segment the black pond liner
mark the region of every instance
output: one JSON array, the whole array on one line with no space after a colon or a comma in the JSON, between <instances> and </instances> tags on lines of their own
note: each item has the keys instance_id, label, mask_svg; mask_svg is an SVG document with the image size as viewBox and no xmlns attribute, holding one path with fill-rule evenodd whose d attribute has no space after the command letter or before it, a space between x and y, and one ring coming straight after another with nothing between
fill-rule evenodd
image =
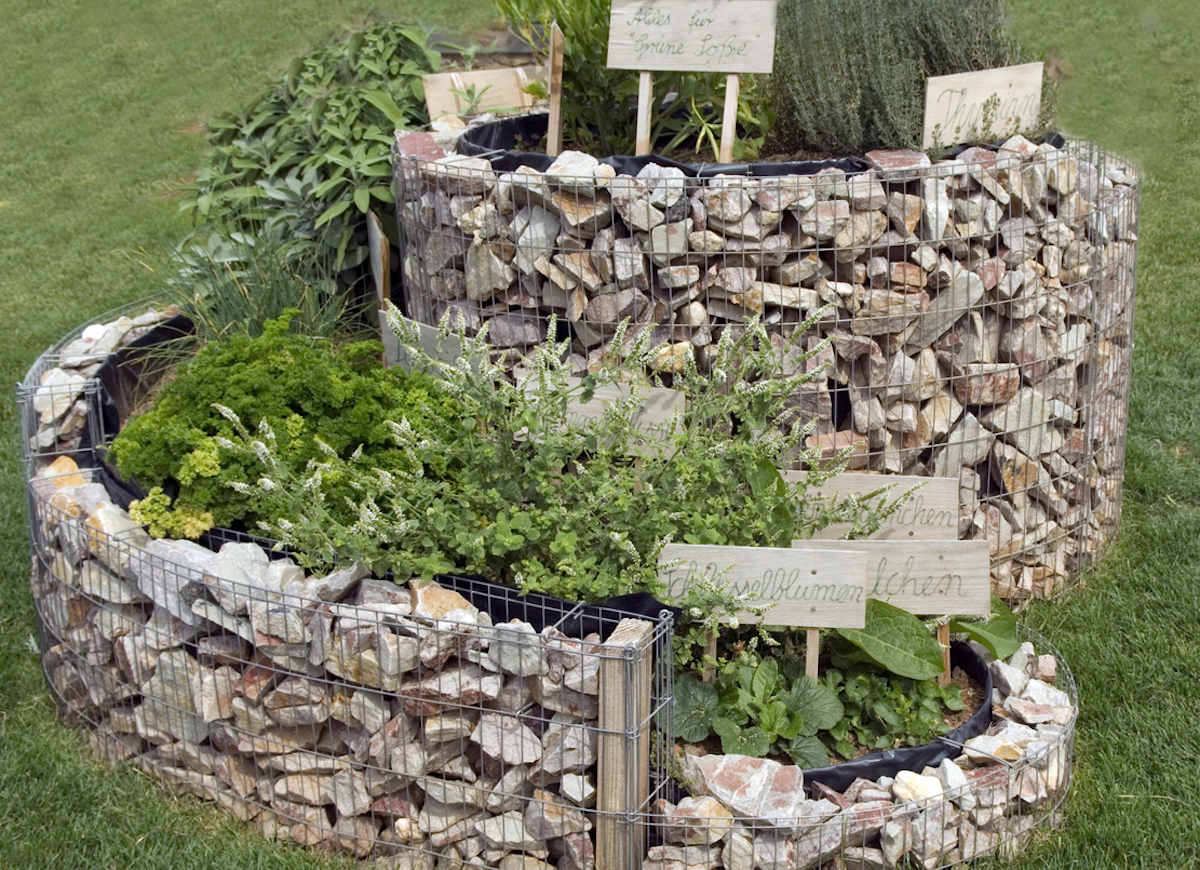
<instances>
[{"instance_id":1,"label":"black pond liner","mask_svg":"<svg viewBox=\"0 0 1200 870\"><path fill-rule=\"evenodd\" d=\"M875 781L884 776L892 777L904 770L920 772L927 766L935 767L948 758L955 758L962 754L961 744L984 733L991 725L993 684L990 670L976 651L967 642L955 641L951 643L951 667L960 667L982 687L983 704L964 724L945 735L921 746L905 747L875 753L835 765L803 771L806 788L811 789L811 783L818 782L838 792L843 792L858 778Z\"/></svg>"},{"instance_id":2,"label":"black pond liner","mask_svg":"<svg viewBox=\"0 0 1200 870\"><path fill-rule=\"evenodd\" d=\"M466 130L459 139L459 153L488 159L496 172L509 172L524 166L544 172L556 158L543 153L515 150L519 144L533 147L547 134L548 114L541 113L511 117L479 125ZM599 162L612 166L618 174L635 176L648 164L679 168L688 177L706 178L720 174L759 177L771 177L789 175L814 175L824 169L839 169L849 175L865 172L871 167L864 159L857 157L791 162L733 163L682 163L657 154L636 156L616 155L599 158Z\"/></svg>"}]
</instances>

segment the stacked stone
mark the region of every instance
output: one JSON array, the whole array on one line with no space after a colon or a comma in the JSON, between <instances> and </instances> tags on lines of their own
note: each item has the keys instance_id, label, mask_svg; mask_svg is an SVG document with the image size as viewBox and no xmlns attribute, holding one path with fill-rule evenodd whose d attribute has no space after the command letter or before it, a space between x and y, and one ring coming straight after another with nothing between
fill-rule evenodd
<instances>
[{"instance_id":1,"label":"stacked stone","mask_svg":"<svg viewBox=\"0 0 1200 870\"><path fill-rule=\"evenodd\" d=\"M999 849L1011 855L1036 824L1052 814L1067 789L1075 708L1068 693L1054 685L1058 665L1053 655L1038 656L1027 643L1007 662L993 661L995 723L986 734L967 741L962 755L918 772L905 771L873 781L859 778L842 793L815 782L806 797L802 770L770 760L731 755L682 755L683 778L695 793L674 805L660 800L657 805L664 844L652 847L643 867L665 870L804 870L839 857L845 866L884 870L903 865L931 868L956 864Z\"/></svg>"},{"instance_id":2,"label":"stacked stone","mask_svg":"<svg viewBox=\"0 0 1200 870\"><path fill-rule=\"evenodd\" d=\"M89 380L108 356L129 344L178 313L177 307L169 306L161 310L150 309L137 317L120 317L106 324L96 324L86 327L80 336L64 345L40 374L36 386L30 385L33 393L30 405L33 412L29 421L28 444L30 454L61 452L70 453L77 449L87 421Z\"/></svg>"},{"instance_id":3,"label":"stacked stone","mask_svg":"<svg viewBox=\"0 0 1200 870\"><path fill-rule=\"evenodd\" d=\"M216 553L190 541L155 540L62 456L33 479L36 530L33 589L44 638L46 673L68 721L87 723L96 748L111 758L130 759L169 784L217 803L276 837L343 850L388 866L433 868L435 858L497 868L589 870L594 867L594 820L601 648L597 634L579 640L516 620L498 625L457 593L431 582L412 581L406 588L373 579L357 564L324 577L310 576L286 558L273 560L256 544L229 542Z\"/></svg>"},{"instance_id":4,"label":"stacked stone","mask_svg":"<svg viewBox=\"0 0 1200 870\"><path fill-rule=\"evenodd\" d=\"M780 373L824 366L828 377L806 385L792 400L798 414L818 421L807 445L828 457L851 447L851 470L959 477L962 487L960 537L991 541L997 591L1007 599L1049 594L1084 557L1096 553L1117 518L1126 415L1138 194L1135 172L1074 144L1059 148L1014 136L995 151L975 147L937 164L914 152L871 152L873 170L852 176L832 168L810 176L691 178L677 168L650 163L632 177L579 152L565 152L544 173L528 167L497 173L486 159L447 153L423 133L398 133L395 151L399 215L407 239L402 255L411 315L434 324L446 315L472 333L487 323L491 344L518 354L544 339L551 314L571 338L572 367L580 374L605 357L620 320L653 331L659 373L678 372L690 356L706 372L721 333L760 316L781 349ZM797 335L806 318L823 311L816 325ZM805 360L790 348L816 353Z\"/></svg>"}]
</instances>

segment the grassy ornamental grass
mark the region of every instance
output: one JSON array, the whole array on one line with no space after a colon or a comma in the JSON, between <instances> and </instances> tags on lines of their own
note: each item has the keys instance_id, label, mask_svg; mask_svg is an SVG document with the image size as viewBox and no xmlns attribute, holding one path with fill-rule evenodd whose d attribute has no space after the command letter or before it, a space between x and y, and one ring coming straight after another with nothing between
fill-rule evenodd
<instances>
[{"instance_id":1,"label":"grassy ornamental grass","mask_svg":"<svg viewBox=\"0 0 1200 870\"><path fill-rule=\"evenodd\" d=\"M1145 167L1135 353L1123 526L1114 548L1063 601L1033 605L1022 617L1059 647L1076 673L1082 710L1076 744L1077 765L1063 828L1042 837L1012 865L1020 870L1200 867L1200 817L1194 799L1200 751L1196 681L1200 674L1200 341L1200 30L1192 0L1098 0L1085 6L1066 0L1011 0L1012 32L1035 57L1047 52L1063 75L1060 112L1063 132L1098 142ZM285 63L341 24L361 22L369 9L354 2L158 2L96 3L14 0L5 6L0 71L0 307L3 325L0 359L4 381L14 385L39 353L74 327L116 306L160 291L162 255L188 229L172 188L204 159L200 120L245 102ZM196 800L169 797L140 774L92 761L82 735L58 723L34 650L27 531L14 396L8 389L0 397L0 572L0 868L298 868L347 866L347 862L269 842ZM418 7L425 21L469 33L488 23L490 5L436 0ZM391 2L373 11L395 16L415 8Z\"/></svg>"}]
</instances>

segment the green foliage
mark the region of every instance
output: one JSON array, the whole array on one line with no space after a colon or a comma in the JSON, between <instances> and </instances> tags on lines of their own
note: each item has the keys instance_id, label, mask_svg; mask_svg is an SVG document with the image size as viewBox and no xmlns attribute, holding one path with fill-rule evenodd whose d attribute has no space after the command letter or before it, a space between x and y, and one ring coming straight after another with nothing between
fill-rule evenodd
<instances>
[{"instance_id":1,"label":"green foliage","mask_svg":"<svg viewBox=\"0 0 1200 870\"><path fill-rule=\"evenodd\" d=\"M315 336L330 336L353 324L353 311L349 296L338 288L333 278L331 264L322 263L320 253L278 237L278 230L263 230L259 237L242 233L213 231L202 237L193 236L176 249L168 282L168 297L192 320L196 339L204 345L238 332L253 338L261 335L267 322L281 316L288 308L298 311L292 327Z\"/></svg>"},{"instance_id":2,"label":"green foliage","mask_svg":"<svg viewBox=\"0 0 1200 870\"><path fill-rule=\"evenodd\" d=\"M952 619L949 624L951 632L963 634L982 645L998 659L1007 659L1019 649L1020 641L1017 636L1017 617L1003 600L993 593L991 602L992 615L986 620Z\"/></svg>"},{"instance_id":3,"label":"green foliage","mask_svg":"<svg viewBox=\"0 0 1200 870\"><path fill-rule=\"evenodd\" d=\"M852 645L853 649L841 652L842 659L849 661L868 661L892 673L918 680L933 678L943 672L943 657L941 648L928 629L917 617L887 602L869 598L866 603L865 627L861 629L839 629L838 634Z\"/></svg>"},{"instance_id":4,"label":"green foliage","mask_svg":"<svg viewBox=\"0 0 1200 870\"><path fill-rule=\"evenodd\" d=\"M300 474L316 457L330 455L352 461L362 474L391 471L400 466L414 472L435 474L445 470L436 453L420 460L394 449L385 419L412 419L422 432L443 429L440 438L449 438L457 411L455 403L426 376L385 369L379 364L379 343L361 342L335 348L330 342L287 330L295 310L268 322L257 338L241 334L204 346L161 392L150 410L131 419L111 445L109 455L124 475L137 479L144 487L160 487L139 507L144 519L160 532L188 531L193 538L212 524L253 523L261 516L255 497L243 486L252 476L256 462L231 456L218 446L236 433L231 417L252 420L276 434L274 461ZM322 482L331 515L350 523L356 515L356 482L331 473ZM175 497L169 509L163 503L163 491L172 491Z\"/></svg>"},{"instance_id":5,"label":"green foliage","mask_svg":"<svg viewBox=\"0 0 1200 870\"><path fill-rule=\"evenodd\" d=\"M262 528L312 564L328 564L336 557L364 560L378 572L392 570L397 578L454 570L475 572L572 600L598 600L636 590L659 590L657 555L669 540L738 545L777 544L810 534L814 524L802 506L816 499L806 491L838 469L836 463L786 485L773 468L794 455L808 428L796 424L785 409L786 397L814 373L774 379L780 359L759 323L738 334L728 329L718 345L714 379L692 369L674 383L688 398L690 410L675 419L660 438L648 438L633 423L648 384L642 378L628 379L628 371L647 371L654 354L648 329L626 343L621 335L611 345L628 351L579 383L567 377L565 346L547 342L527 359L530 375L520 386L506 380L504 362L492 360L485 336L458 335L464 351L453 364L428 357L402 320L392 318L392 326L416 368L439 373L441 387L462 408L459 427L419 431L397 415L379 414L375 422L390 429L394 451L410 457L437 456L446 464L446 475L427 474L418 460L380 475L358 456L321 456L299 475L294 464L261 458L284 446L279 433L242 431L225 455L253 492ZM569 418L569 400L586 401L598 387L630 380L624 397L607 404L599 419ZM351 481L356 494L355 522L333 515L327 481ZM743 608L729 594L713 590L697 620ZM770 463L777 483L765 485L764 462ZM825 522L840 517L835 505L819 514Z\"/></svg>"},{"instance_id":6,"label":"green foliage","mask_svg":"<svg viewBox=\"0 0 1200 870\"><path fill-rule=\"evenodd\" d=\"M1005 28L1002 0L981 0L965 3L952 0L785 0L778 5L775 61L767 96L774 115L767 148L782 151L806 149L853 155L875 148L921 148L926 77L999 67L1018 62L1020 53Z\"/></svg>"},{"instance_id":7,"label":"green foliage","mask_svg":"<svg viewBox=\"0 0 1200 870\"><path fill-rule=\"evenodd\" d=\"M945 712L962 710L964 706L960 688L954 684L939 688L936 679L913 679L888 673L868 665L856 665L846 669L828 668L821 677L822 685L837 696L844 709L844 716L823 735L830 751L848 759L855 756L859 748L876 751L926 743L947 731L944 719Z\"/></svg>"},{"instance_id":8,"label":"green foliage","mask_svg":"<svg viewBox=\"0 0 1200 870\"><path fill-rule=\"evenodd\" d=\"M607 57L611 0L494 0L497 11L543 55L548 55L550 23L557 22L564 35L562 116L565 142L598 154L633 154L636 135L636 101L639 85L639 71L608 68ZM655 101L670 100L657 108L651 122L650 138L656 149L666 154L681 148L699 153L718 150L723 104L718 97L724 90L724 75L711 73L655 73ZM742 75L737 117L742 133L735 149L735 159L752 159L769 124L769 109L758 96L759 88L756 76Z\"/></svg>"},{"instance_id":9,"label":"green foliage","mask_svg":"<svg viewBox=\"0 0 1200 870\"><path fill-rule=\"evenodd\" d=\"M420 76L440 70L441 58L421 29L400 22L378 23L319 46L294 61L270 89L241 112L219 115L209 123L212 161L189 187L183 206L200 221L232 226L253 235L266 228L291 241L293 246L329 260L342 270L363 264L368 255L363 219L369 209L384 210L393 203L390 152L393 128L418 126L428 122Z\"/></svg>"},{"instance_id":10,"label":"green foliage","mask_svg":"<svg viewBox=\"0 0 1200 870\"><path fill-rule=\"evenodd\" d=\"M715 733L720 739L723 753L754 756L785 755L804 767L823 766L829 760L817 733L836 726L843 719L843 708L835 691L803 673L803 664L799 659L766 657L747 652L719 668L713 683L705 682L690 674L679 677L675 684L675 735L686 742L699 743Z\"/></svg>"}]
</instances>

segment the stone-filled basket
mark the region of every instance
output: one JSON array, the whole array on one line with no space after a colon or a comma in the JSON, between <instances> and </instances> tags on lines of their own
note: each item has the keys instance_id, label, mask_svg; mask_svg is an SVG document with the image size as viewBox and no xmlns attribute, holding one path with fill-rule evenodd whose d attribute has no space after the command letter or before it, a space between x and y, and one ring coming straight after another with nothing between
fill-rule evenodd
<instances>
[{"instance_id":1,"label":"stone-filled basket","mask_svg":"<svg viewBox=\"0 0 1200 870\"><path fill-rule=\"evenodd\" d=\"M668 376L690 355L704 372L721 333L760 316L780 345L780 372L794 371L798 363L784 348L828 346L807 366L824 366L827 375L793 396L796 411L818 421L809 443L829 455L855 444L850 470L957 478L960 486L959 538L990 542L994 591L1010 601L1051 594L1102 549L1119 520L1129 382L1139 191L1137 170L1094 145L1057 139L1039 145L1017 135L996 148L973 147L937 164L914 152L872 152L862 161L809 173L757 175L758 166L688 167L657 160L601 159L570 151L554 159L499 151L476 157L447 151L427 134L397 132L394 159L406 314L429 325L446 316L472 333L488 322L490 340L519 373L521 355L544 338L551 314L571 344L571 367L581 374L605 353L618 323L626 318L654 333L658 371ZM815 327L796 336L800 323L830 305Z\"/></svg>"}]
</instances>

